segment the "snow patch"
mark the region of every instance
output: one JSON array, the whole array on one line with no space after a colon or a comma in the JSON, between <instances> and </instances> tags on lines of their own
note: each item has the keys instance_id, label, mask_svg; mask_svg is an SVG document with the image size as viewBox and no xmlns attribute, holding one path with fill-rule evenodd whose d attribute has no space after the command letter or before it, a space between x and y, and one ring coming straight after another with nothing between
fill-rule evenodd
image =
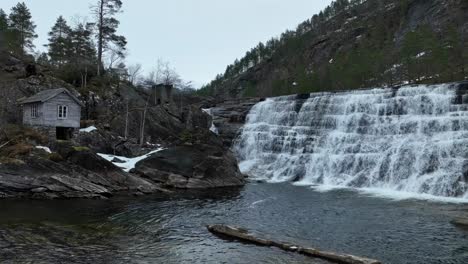
<instances>
[{"instance_id":1,"label":"snow patch","mask_svg":"<svg viewBox=\"0 0 468 264\"><path fill-rule=\"evenodd\" d=\"M82 129L79 130L80 133L89 133L98 129L94 126L92 126Z\"/></svg>"},{"instance_id":2,"label":"snow patch","mask_svg":"<svg viewBox=\"0 0 468 264\"><path fill-rule=\"evenodd\" d=\"M134 169L137 163L149 157L153 154L163 150L165 149L160 147L161 148L159 148L139 157L130 158L119 156L106 154L98 153L99 156L103 158L112 163L126 172L130 172L130 170ZM115 159L119 160L123 162L111 162Z\"/></svg>"},{"instance_id":3,"label":"snow patch","mask_svg":"<svg viewBox=\"0 0 468 264\"><path fill-rule=\"evenodd\" d=\"M425 56L426 54L426 52L422 52L418 54L414 57L416 58L419 58Z\"/></svg>"},{"instance_id":4,"label":"snow patch","mask_svg":"<svg viewBox=\"0 0 468 264\"><path fill-rule=\"evenodd\" d=\"M53 152L50 150L50 148L43 146L36 146L36 149L40 149L45 151L50 154L51 153Z\"/></svg>"}]
</instances>

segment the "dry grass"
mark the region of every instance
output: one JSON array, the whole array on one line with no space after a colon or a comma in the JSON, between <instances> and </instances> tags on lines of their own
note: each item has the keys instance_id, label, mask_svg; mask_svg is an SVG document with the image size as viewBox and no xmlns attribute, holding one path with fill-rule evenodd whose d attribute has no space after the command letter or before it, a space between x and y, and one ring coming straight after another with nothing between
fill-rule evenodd
<instances>
[{"instance_id":1,"label":"dry grass","mask_svg":"<svg viewBox=\"0 0 468 264\"><path fill-rule=\"evenodd\" d=\"M16 159L16 158L30 154L34 148L34 145L38 144L42 144L47 141L47 137L35 130L30 128L14 125L8 125L0 129L0 146L2 146L0 149L0 157L11 159Z\"/></svg>"},{"instance_id":2,"label":"dry grass","mask_svg":"<svg viewBox=\"0 0 468 264\"><path fill-rule=\"evenodd\" d=\"M0 142L4 142L11 141L12 144L17 144L23 142L28 142L33 141L39 144L47 143L47 137L34 129L22 126L14 125L7 125L1 129L0 134Z\"/></svg>"},{"instance_id":3,"label":"dry grass","mask_svg":"<svg viewBox=\"0 0 468 264\"><path fill-rule=\"evenodd\" d=\"M5 148L1 153L5 154L3 155L9 158L15 158L20 156L24 156L30 154L33 149L33 146L29 144L25 143L17 143L19 144L12 145L8 147Z\"/></svg>"}]
</instances>

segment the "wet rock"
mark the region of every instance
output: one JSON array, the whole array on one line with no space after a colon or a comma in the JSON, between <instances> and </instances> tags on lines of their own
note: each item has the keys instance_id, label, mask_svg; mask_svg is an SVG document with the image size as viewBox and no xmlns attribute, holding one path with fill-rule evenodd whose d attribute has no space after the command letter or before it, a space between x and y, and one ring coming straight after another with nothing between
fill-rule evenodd
<instances>
[{"instance_id":1,"label":"wet rock","mask_svg":"<svg viewBox=\"0 0 468 264\"><path fill-rule=\"evenodd\" d=\"M218 130L218 135L222 138L224 145L229 147L237 136L240 130L243 126L245 122L247 116L251 108L257 103L264 99L258 98L251 98L249 99L238 99L228 100L218 104L212 108L211 112L213 116L213 122Z\"/></svg>"},{"instance_id":2,"label":"wet rock","mask_svg":"<svg viewBox=\"0 0 468 264\"><path fill-rule=\"evenodd\" d=\"M115 158L110 162L115 163L124 163L126 162L122 160L117 158Z\"/></svg>"},{"instance_id":3,"label":"wet rock","mask_svg":"<svg viewBox=\"0 0 468 264\"><path fill-rule=\"evenodd\" d=\"M244 176L239 170L236 159L232 153L228 150L223 149L219 146L203 144L191 144L170 148L154 154L147 159L139 162L133 172L152 181L160 183L167 187L185 189L195 189L238 186L242 186L245 182Z\"/></svg>"}]
</instances>

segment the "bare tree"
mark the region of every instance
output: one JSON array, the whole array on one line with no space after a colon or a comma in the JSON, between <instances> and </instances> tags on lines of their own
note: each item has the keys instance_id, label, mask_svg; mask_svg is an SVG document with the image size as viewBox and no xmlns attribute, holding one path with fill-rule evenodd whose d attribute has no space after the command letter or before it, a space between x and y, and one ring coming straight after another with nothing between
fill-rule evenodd
<instances>
[{"instance_id":1,"label":"bare tree","mask_svg":"<svg viewBox=\"0 0 468 264\"><path fill-rule=\"evenodd\" d=\"M118 47L111 47L113 48L109 48L109 53L107 57L108 61L108 63L107 68L110 70L114 68L114 65L118 65L121 63L123 63L126 56L127 55L126 52L125 52L121 50L120 51Z\"/></svg>"},{"instance_id":2,"label":"bare tree","mask_svg":"<svg viewBox=\"0 0 468 264\"><path fill-rule=\"evenodd\" d=\"M124 139L127 139L128 137L128 130L129 114L129 101L127 98L126 103L126 111L125 124Z\"/></svg>"},{"instance_id":3,"label":"bare tree","mask_svg":"<svg viewBox=\"0 0 468 264\"><path fill-rule=\"evenodd\" d=\"M180 76L175 69L171 67L170 63L162 59L158 59L155 67L149 73L145 79L145 82L150 85L162 84L166 85L170 85L177 86L182 83Z\"/></svg>"},{"instance_id":4,"label":"bare tree","mask_svg":"<svg viewBox=\"0 0 468 264\"><path fill-rule=\"evenodd\" d=\"M132 66L128 67L128 80L131 84L135 85L137 82L142 72L142 65L138 63L139 64L130 65Z\"/></svg>"},{"instance_id":5,"label":"bare tree","mask_svg":"<svg viewBox=\"0 0 468 264\"><path fill-rule=\"evenodd\" d=\"M140 146L142 146L144 145L145 133L145 129L146 119L147 111L149 106L149 102L151 97L149 94L145 104L144 108L142 112L142 120L140 130Z\"/></svg>"}]
</instances>

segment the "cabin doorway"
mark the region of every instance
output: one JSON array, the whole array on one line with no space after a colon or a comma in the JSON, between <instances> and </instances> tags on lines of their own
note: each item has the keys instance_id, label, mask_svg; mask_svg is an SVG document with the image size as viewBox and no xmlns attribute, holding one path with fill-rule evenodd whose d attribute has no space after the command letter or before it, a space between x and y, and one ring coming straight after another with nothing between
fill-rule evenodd
<instances>
[{"instance_id":1,"label":"cabin doorway","mask_svg":"<svg viewBox=\"0 0 468 264\"><path fill-rule=\"evenodd\" d=\"M56 136L57 140L69 140L72 138L73 132L73 128L63 127L56 127Z\"/></svg>"}]
</instances>

